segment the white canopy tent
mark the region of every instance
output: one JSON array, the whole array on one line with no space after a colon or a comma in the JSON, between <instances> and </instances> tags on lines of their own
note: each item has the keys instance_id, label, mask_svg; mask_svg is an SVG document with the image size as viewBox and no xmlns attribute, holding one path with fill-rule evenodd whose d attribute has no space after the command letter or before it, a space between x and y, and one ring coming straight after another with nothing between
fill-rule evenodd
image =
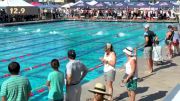
<instances>
[{"instance_id":1,"label":"white canopy tent","mask_svg":"<svg viewBox=\"0 0 180 101\"><path fill-rule=\"evenodd\" d=\"M75 4L73 3L69 3L64 5L60 6L63 8L69 8Z\"/></svg>"},{"instance_id":2,"label":"white canopy tent","mask_svg":"<svg viewBox=\"0 0 180 101\"><path fill-rule=\"evenodd\" d=\"M97 1L93 0L90 2L88 2L86 3L92 6L98 3Z\"/></svg>"},{"instance_id":3,"label":"white canopy tent","mask_svg":"<svg viewBox=\"0 0 180 101\"><path fill-rule=\"evenodd\" d=\"M23 7L28 6L34 6L28 3L23 0L4 0L6 1L1 1L0 3L0 7L14 6L25 6Z\"/></svg>"},{"instance_id":4,"label":"white canopy tent","mask_svg":"<svg viewBox=\"0 0 180 101\"><path fill-rule=\"evenodd\" d=\"M6 7L6 3L4 1L0 1L0 8Z\"/></svg>"}]
</instances>

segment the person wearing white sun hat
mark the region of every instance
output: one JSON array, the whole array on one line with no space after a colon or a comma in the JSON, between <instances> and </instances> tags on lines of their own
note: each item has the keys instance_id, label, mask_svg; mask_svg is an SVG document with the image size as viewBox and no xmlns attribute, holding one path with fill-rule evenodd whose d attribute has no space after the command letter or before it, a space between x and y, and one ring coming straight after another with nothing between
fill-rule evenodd
<instances>
[{"instance_id":1,"label":"person wearing white sun hat","mask_svg":"<svg viewBox=\"0 0 180 101\"><path fill-rule=\"evenodd\" d=\"M87 91L94 93L94 95L93 99L89 99L88 101L103 101L108 100L104 97L106 96L110 96L111 95L106 92L106 88L105 85L104 85L101 83L96 83L94 87L94 89L90 89Z\"/></svg>"},{"instance_id":2,"label":"person wearing white sun hat","mask_svg":"<svg viewBox=\"0 0 180 101\"><path fill-rule=\"evenodd\" d=\"M137 88L137 80L138 76L137 71L137 67L136 52L136 48L133 53L133 48L131 47L127 47L122 51L126 54L127 57L127 61L125 65L125 74L126 76L122 82L123 83L126 85L128 94L130 99L130 101L135 101L135 95L136 95L135 91Z\"/></svg>"}]
</instances>

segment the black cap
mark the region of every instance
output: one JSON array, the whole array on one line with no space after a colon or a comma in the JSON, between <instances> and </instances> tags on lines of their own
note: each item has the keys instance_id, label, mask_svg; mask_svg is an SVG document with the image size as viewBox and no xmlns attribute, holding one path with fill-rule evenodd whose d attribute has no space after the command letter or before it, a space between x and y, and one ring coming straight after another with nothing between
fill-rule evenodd
<instances>
[{"instance_id":1,"label":"black cap","mask_svg":"<svg viewBox=\"0 0 180 101\"><path fill-rule=\"evenodd\" d=\"M168 25L168 28L173 28L173 26L172 25Z\"/></svg>"},{"instance_id":2,"label":"black cap","mask_svg":"<svg viewBox=\"0 0 180 101\"><path fill-rule=\"evenodd\" d=\"M73 51L72 49L68 51L68 58L73 59L77 58L76 57L76 54L74 49Z\"/></svg>"}]
</instances>

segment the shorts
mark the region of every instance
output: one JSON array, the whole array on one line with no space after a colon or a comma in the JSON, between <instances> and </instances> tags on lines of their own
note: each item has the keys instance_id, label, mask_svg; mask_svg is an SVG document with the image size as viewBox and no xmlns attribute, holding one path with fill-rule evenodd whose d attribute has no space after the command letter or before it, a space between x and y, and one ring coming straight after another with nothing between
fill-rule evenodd
<instances>
[{"instance_id":1,"label":"shorts","mask_svg":"<svg viewBox=\"0 0 180 101\"><path fill-rule=\"evenodd\" d=\"M81 95L81 88L82 90L81 85L80 83L76 85L74 85L68 86L66 89L66 101L80 101Z\"/></svg>"},{"instance_id":2,"label":"shorts","mask_svg":"<svg viewBox=\"0 0 180 101\"><path fill-rule=\"evenodd\" d=\"M131 79L130 81L126 83L126 86L129 91L135 91L137 88L137 79L133 79L135 80Z\"/></svg>"},{"instance_id":3,"label":"shorts","mask_svg":"<svg viewBox=\"0 0 180 101\"><path fill-rule=\"evenodd\" d=\"M152 58L152 52L153 48L151 47L145 47L144 50L144 58L148 59L146 58Z\"/></svg>"},{"instance_id":4,"label":"shorts","mask_svg":"<svg viewBox=\"0 0 180 101\"><path fill-rule=\"evenodd\" d=\"M116 72L115 70L111 70L109 71L104 73L105 82L106 81L114 81L115 80L115 76Z\"/></svg>"},{"instance_id":5,"label":"shorts","mask_svg":"<svg viewBox=\"0 0 180 101\"><path fill-rule=\"evenodd\" d=\"M173 42L170 40L165 40L165 44L168 45L169 45Z\"/></svg>"}]
</instances>

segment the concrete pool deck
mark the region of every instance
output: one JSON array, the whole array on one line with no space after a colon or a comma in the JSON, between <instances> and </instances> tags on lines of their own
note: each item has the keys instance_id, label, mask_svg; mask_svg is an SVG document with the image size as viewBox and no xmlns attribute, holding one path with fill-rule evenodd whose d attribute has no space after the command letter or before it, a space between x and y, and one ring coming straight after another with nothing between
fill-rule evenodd
<instances>
[{"instance_id":1,"label":"concrete pool deck","mask_svg":"<svg viewBox=\"0 0 180 101\"><path fill-rule=\"evenodd\" d=\"M146 70L145 65L145 60L141 57L138 58L138 73L140 80L139 78L138 84L138 88L136 92L137 93L136 97L136 101L162 101L168 93L170 91L178 84L180 84L180 56L177 56L175 57L171 60L167 60L164 54L164 59L166 59L166 60L163 65L155 66L154 67L154 72L150 75L146 74L145 71ZM115 101L129 101L128 96L126 92L126 88L124 87L120 87L119 83L120 83L124 74L124 70L117 69L116 75L116 79L113 86L114 88L113 96L114 100ZM87 98L92 98L93 96L93 94L89 92L88 93L88 89L93 89L95 83L100 82L105 84L103 76L100 77L92 81L88 83L87 83L82 86L82 90L81 101L86 101Z\"/></svg>"}]
</instances>

